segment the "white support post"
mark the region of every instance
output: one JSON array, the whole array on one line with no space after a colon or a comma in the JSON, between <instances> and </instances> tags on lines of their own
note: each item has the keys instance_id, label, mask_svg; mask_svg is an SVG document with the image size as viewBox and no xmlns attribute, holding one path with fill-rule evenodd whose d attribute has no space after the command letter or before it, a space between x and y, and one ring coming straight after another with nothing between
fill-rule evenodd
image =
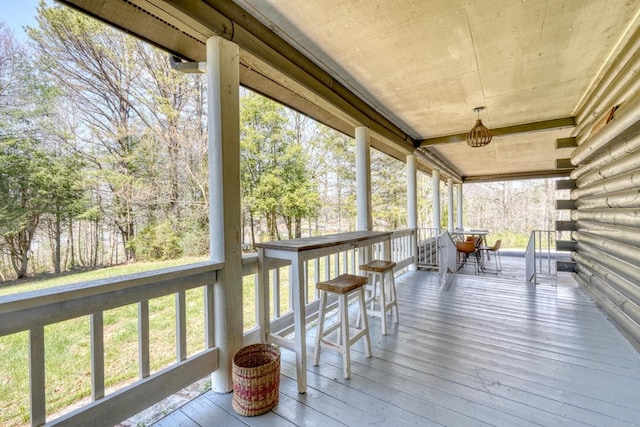
<instances>
[{"instance_id":1,"label":"white support post","mask_svg":"<svg viewBox=\"0 0 640 427\"><path fill-rule=\"evenodd\" d=\"M224 267L218 272L217 281L213 287L213 313L208 313L215 316L214 329L214 341L219 350L219 368L212 376L212 391L223 393L232 392L232 357L242 344L243 331L242 306L242 273L240 189L239 96L239 46L220 37L215 36L208 39L206 43L208 102L209 210L210 242L210 259L215 262L224 261Z\"/></svg>"},{"instance_id":2,"label":"white support post","mask_svg":"<svg viewBox=\"0 0 640 427\"><path fill-rule=\"evenodd\" d=\"M406 159L407 177L407 201L408 223L408 227L414 229L415 233L411 241L411 248L413 260L409 267L410 271L417 271L417 258L418 254L417 243L418 236L417 229L417 172L416 159L415 155L407 155Z\"/></svg>"},{"instance_id":3,"label":"white support post","mask_svg":"<svg viewBox=\"0 0 640 427\"><path fill-rule=\"evenodd\" d=\"M356 144L356 190L357 216L356 229L359 231L370 231L372 228L371 203L370 166L370 131L367 127L361 126L355 128Z\"/></svg>"},{"instance_id":4,"label":"white support post","mask_svg":"<svg viewBox=\"0 0 640 427\"><path fill-rule=\"evenodd\" d=\"M453 180L450 176L447 180L448 200L448 229L451 234L454 228L454 199L453 184Z\"/></svg>"},{"instance_id":5,"label":"white support post","mask_svg":"<svg viewBox=\"0 0 640 427\"><path fill-rule=\"evenodd\" d=\"M433 227L440 230L441 224L440 196L440 171L435 168L432 172L432 183L433 205Z\"/></svg>"},{"instance_id":6,"label":"white support post","mask_svg":"<svg viewBox=\"0 0 640 427\"><path fill-rule=\"evenodd\" d=\"M457 223L456 228L461 230L462 228L463 230L463 201L462 184L458 184L457 187Z\"/></svg>"}]
</instances>

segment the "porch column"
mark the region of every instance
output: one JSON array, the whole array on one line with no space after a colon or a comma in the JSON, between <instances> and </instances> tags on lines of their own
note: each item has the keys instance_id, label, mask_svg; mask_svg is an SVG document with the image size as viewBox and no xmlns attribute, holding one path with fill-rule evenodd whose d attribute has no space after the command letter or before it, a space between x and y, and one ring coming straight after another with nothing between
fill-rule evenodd
<instances>
[{"instance_id":1,"label":"porch column","mask_svg":"<svg viewBox=\"0 0 640 427\"><path fill-rule=\"evenodd\" d=\"M456 228L461 229L463 229L463 198L462 189L463 185L458 183L457 188L457 223Z\"/></svg>"},{"instance_id":2,"label":"porch column","mask_svg":"<svg viewBox=\"0 0 640 427\"><path fill-rule=\"evenodd\" d=\"M415 234L411 240L413 259L412 263L409 267L409 271L413 271L417 270L417 241L418 237L417 222L417 180L416 173L417 175L416 159L415 155L407 155L406 159L407 177L407 201L408 223L408 227L415 229Z\"/></svg>"},{"instance_id":3,"label":"porch column","mask_svg":"<svg viewBox=\"0 0 640 427\"><path fill-rule=\"evenodd\" d=\"M441 226L441 221L440 198L440 172L437 168L432 171L432 176L433 210L433 227L439 230Z\"/></svg>"},{"instance_id":4,"label":"porch column","mask_svg":"<svg viewBox=\"0 0 640 427\"><path fill-rule=\"evenodd\" d=\"M223 393L232 392L232 357L242 345L243 334L242 303L242 274L240 188L239 97L239 49L237 45L220 37L215 36L208 39L206 44L208 107L209 202L210 260L216 262L224 262L224 267L218 272L216 283L208 288L206 297L208 317L206 323L207 347L219 347L219 367L212 377L212 391ZM215 321L210 317L215 316Z\"/></svg>"},{"instance_id":5,"label":"porch column","mask_svg":"<svg viewBox=\"0 0 640 427\"><path fill-rule=\"evenodd\" d=\"M355 128L356 150L356 191L357 213L356 229L359 231L370 231L372 228L371 203L370 166L370 129L361 125L360 127Z\"/></svg>"},{"instance_id":6,"label":"porch column","mask_svg":"<svg viewBox=\"0 0 640 427\"><path fill-rule=\"evenodd\" d=\"M448 200L448 229L451 234L454 228L454 199L453 184L453 180L450 176L447 180Z\"/></svg>"}]
</instances>

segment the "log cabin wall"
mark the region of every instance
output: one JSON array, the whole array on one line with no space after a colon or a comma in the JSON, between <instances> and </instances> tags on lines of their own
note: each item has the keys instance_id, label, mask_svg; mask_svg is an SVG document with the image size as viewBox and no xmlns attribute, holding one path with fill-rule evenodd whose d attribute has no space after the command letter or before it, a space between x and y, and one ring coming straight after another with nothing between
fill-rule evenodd
<instances>
[{"instance_id":1,"label":"log cabin wall","mask_svg":"<svg viewBox=\"0 0 640 427\"><path fill-rule=\"evenodd\" d=\"M578 116L583 119L577 129L576 139L579 144L572 154L571 161L576 168L571 175L576 187L570 194L577 208L570 212L576 228L571 237L578 243L571 257L577 262L575 278L595 299L601 307L640 351L640 79L638 75L640 64L639 38L637 34L622 50L603 79L594 90L593 94L584 104Z\"/></svg>"}]
</instances>

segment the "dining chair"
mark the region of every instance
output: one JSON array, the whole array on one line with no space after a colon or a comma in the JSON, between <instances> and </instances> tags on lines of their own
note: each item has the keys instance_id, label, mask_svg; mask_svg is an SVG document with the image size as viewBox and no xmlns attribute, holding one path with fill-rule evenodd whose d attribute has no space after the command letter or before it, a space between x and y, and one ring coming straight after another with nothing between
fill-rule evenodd
<instances>
[{"instance_id":1,"label":"dining chair","mask_svg":"<svg viewBox=\"0 0 640 427\"><path fill-rule=\"evenodd\" d=\"M473 241L476 247L480 244L481 244L481 238L480 236L476 236L472 235L466 237L466 241Z\"/></svg>"},{"instance_id":2,"label":"dining chair","mask_svg":"<svg viewBox=\"0 0 640 427\"><path fill-rule=\"evenodd\" d=\"M474 264L474 268L475 274L478 274L478 257L479 253L477 252L476 243L474 240L468 240L456 243L456 247L458 255L458 271L460 271L469 260Z\"/></svg>"},{"instance_id":3,"label":"dining chair","mask_svg":"<svg viewBox=\"0 0 640 427\"><path fill-rule=\"evenodd\" d=\"M496 265L496 269L495 273L501 272L501 260L499 250L501 246L501 239L498 239L493 246L489 247L490 246L480 246L478 249L481 253L486 252L488 256L490 252L493 252Z\"/></svg>"}]
</instances>

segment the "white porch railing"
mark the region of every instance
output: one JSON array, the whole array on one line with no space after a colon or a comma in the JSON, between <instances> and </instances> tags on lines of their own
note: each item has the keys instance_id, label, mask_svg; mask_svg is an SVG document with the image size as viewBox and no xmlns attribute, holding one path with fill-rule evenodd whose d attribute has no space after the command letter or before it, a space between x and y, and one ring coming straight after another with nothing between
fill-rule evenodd
<instances>
[{"instance_id":1,"label":"white porch railing","mask_svg":"<svg viewBox=\"0 0 640 427\"><path fill-rule=\"evenodd\" d=\"M87 341L90 345L92 397L91 401L66 414L49 421L49 425L114 425L217 370L219 365L218 352L213 339L213 325L216 315L213 310L213 287L217 280L217 272L224 264L206 262L80 284L64 286L2 297L0 304L0 336L27 331L29 336L30 403L31 425L42 425L47 421L45 375L45 327L58 322L89 316L91 329L87 333ZM110 393L105 393L105 311L133 304L137 304L138 330L138 379ZM175 363L153 374L150 367L150 300L168 295L175 295L176 323L175 327L176 353ZM317 317L318 297L314 283L346 272L358 274L356 249L308 261L305 269L307 312L307 322ZM293 321L289 282L289 265L275 265L271 272L271 331L293 332ZM187 355L186 290L203 288L204 306L204 349L192 355ZM393 231L390 258L397 263L395 271L401 271L417 261L412 249L416 233L414 229ZM243 257L243 276L254 276L254 300L257 305L257 255ZM260 341L260 330L256 326L245 329L245 344ZM382 256L382 244L373 248L374 256ZM244 323L258 325L256 317ZM256 307L249 312L257 313ZM124 364L130 361L117 361ZM84 367L75 368L84 371Z\"/></svg>"},{"instance_id":2,"label":"white porch railing","mask_svg":"<svg viewBox=\"0 0 640 427\"><path fill-rule=\"evenodd\" d=\"M392 232L391 243L391 260L397 263L394 271L398 272L413 264L417 264L417 254L414 253L414 247L413 243L417 236L416 229L405 229Z\"/></svg>"},{"instance_id":3,"label":"white porch railing","mask_svg":"<svg viewBox=\"0 0 640 427\"><path fill-rule=\"evenodd\" d=\"M426 268L437 268L439 263L438 252L438 240L441 230L438 228L419 228L418 231L417 241L418 251L418 266Z\"/></svg>"},{"instance_id":4,"label":"white porch railing","mask_svg":"<svg viewBox=\"0 0 640 427\"><path fill-rule=\"evenodd\" d=\"M26 331L29 335L30 413L32 426L46 423L45 367L45 326L88 315L90 319L90 333L87 340L90 345L91 365L92 402L53 420L49 425L113 425L206 376L218 368L218 350L213 343L213 286L217 279L217 272L224 264L202 263L74 285L69 285L3 297L0 306L0 336ZM104 315L105 311L131 304L138 304L138 380L105 396L105 352ZM175 294L176 320L176 362L156 373L150 374L149 300ZM204 349L187 358L186 343L187 332L186 323L185 291L196 288L204 288L205 326Z\"/></svg>"},{"instance_id":5,"label":"white porch railing","mask_svg":"<svg viewBox=\"0 0 640 427\"><path fill-rule=\"evenodd\" d=\"M539 278L555 281L557 277L556 262L556 231L548 230L532 230L525 254L526 268L526 278L528 282L537 283Z\"/></svg>"},{"instance_id":6,"label":"white porch railing","mask_svg":"<svg viewBox=\"0 0 640 427\"><path fill-rule=\"evenodd\" d=\"M443 231L438 238L438 259L439 281L441 288L445 288L451 276L457 269L457 251L456 246L448 231Z\"/></svg>"}]
</instances>

